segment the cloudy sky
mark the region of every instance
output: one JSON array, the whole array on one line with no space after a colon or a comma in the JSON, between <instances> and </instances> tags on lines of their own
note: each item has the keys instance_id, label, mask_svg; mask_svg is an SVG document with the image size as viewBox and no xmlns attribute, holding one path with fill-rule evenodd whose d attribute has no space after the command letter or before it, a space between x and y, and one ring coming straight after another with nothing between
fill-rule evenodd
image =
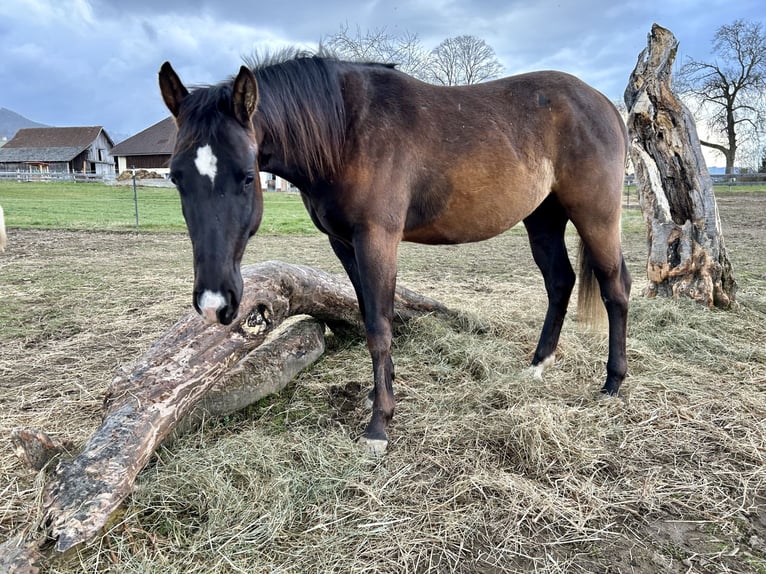
<instances>
[{"instance_id":1,"label":"cloudy sky","mask_svg":"<svg viewBox=\"0 0 766 574\"><path fill-rule=\"evenodd\" d=\"M653 22L670 29L680 42L679 58L710 59L711 40L718 27L738 19L766 22L762 0L271 0L1 0L0 5L0 105L38 122L56 126L102 125L116 135L132 135L168 115L159 96L156 75L162 62L169 59L186 83L214 83L238 70L242 55L292 44L311 49L325 36L338 32L342 25L363 31L385 28L391 33L416 33L426 48L433 48L445 38L465 34L477 36L492 46L508 74L538 69L557 69L574 73L613 99L620 99Z\"/></svg>"}]
</instances>

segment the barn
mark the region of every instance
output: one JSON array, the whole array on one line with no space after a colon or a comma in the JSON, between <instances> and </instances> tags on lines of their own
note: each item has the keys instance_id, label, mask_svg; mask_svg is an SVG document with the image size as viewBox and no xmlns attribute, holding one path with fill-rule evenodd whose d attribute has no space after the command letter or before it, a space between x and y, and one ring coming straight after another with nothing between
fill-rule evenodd
<instances>
[{"instance_id":1,"label":"barn","mask_svg":"<svg viewBox=\"0 0 766 574\"><path fill-rule=\"evenodd\" d=\"M169 162L174 149L177 129L172 115L168 117L118 144L112 150L112 154L116 159L119 174L133 169L150 171L167 176L169 172ZM290 183L273 175L261 172L261 183L264 190L273 191L296 191Z\"/></svg>"},{"instance_id":2,"label":"barn","mask_svg":"<svg viewBox=\"0 0 766 574\"><path fill-rule=\"evenodd\" d=\"M49 174L88 174L101 177L115 175L115 165L110 153L115 143L101 125L88 127L60 127L26 128L20 129L13 138L0 148L0 172L7 172L44 175Z\"/></svg>"},{"instance_id":3,"label":"barn","mask_svg":"<svg viewBox=\"0 0 766 574\"><path fill-rule=\"evenodd\" d=\"M174 149L176 134L176 128L173 118L169 116L163 120L151 126L114 146L111 153L116 159L119 174L131 169L139 169L151 171L165 175L169 172L169 161Z\"/></svg>"}]
</instances>

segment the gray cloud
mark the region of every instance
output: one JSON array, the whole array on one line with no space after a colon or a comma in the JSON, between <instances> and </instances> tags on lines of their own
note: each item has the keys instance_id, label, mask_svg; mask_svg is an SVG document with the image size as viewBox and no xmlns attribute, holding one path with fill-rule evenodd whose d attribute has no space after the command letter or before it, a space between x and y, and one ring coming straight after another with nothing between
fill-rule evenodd
<instances>
[{"instance_id":1,"label":"gray cloud","mask_svg":"<svg viewBox=\"0 0 766 574\"><path fill-rule=\"evenodd\" d=\"M587 0L577 3L566 0L340 0L330 3L302 0L257 3L250 0L137 0L127 3L121 0L41 0L31 4L23 0L4 0L0 5L0 104L33 120L54 125L103 125L115 133L133 134L167 115L158 95L156 73L163 60L170 60L187 83L209 83L225 78L237 68L244 53L292 44L311 48L324 36L337 32L342 24L364 31L382 27L392 32L417 33L426 48L432 48L445 38L466 33L487 40L510 73L545 68L561 69L578 75L614 99L619 99L654 21L672 30L680 42L679 60L687 56L702 59L709 55L710 41L717 27L738 18L766 22L760 0L684 0L672 2L633 0L616 3L611 0Z\"/></svg>"}]
</instances>

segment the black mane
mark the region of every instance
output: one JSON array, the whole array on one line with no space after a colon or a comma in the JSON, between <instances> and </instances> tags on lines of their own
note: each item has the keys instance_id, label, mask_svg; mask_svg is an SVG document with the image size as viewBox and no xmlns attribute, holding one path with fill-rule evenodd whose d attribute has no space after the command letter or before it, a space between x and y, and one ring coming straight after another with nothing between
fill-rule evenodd
<instances>
[{"instance_id":1,"label":"black mane","mask_svg":"<svg viewBox=\"0 0 766 574\"><path fill-rule=\"evenodd\" d=\"M311 180L321 173L334 172L339 165L345 140L346 126L345 107L338 70L344 63L332 56L296 53L287 59L282 58L290 52L284 52L253 68L259 90L259 111L267 136L271 138L276 149L282 152L282 160L301 165Z\"/></svg>"},{"instance_id":2,"label":"black mane","mask_svg":"<svg viewBox=\"0 0 766 574\"><path fill-rule=\"evenodd\" d=\"M393 67L386 64L363 64L344 62L322 50L315 54L288 48L272 55L248 57L245 62L253 71L257 80L259 97L258 112L267 136L282 155L282 160L301 166L311 180L322 173L333 173L340 164L346 133L346 115L342 89L338 73L339 69L347 65ZM217 85L196 87L184 101L178 123L183 126L190 143L211 139L221 129L224 118L232 113L231 106L233 78Z\"/></svg>"}]
</instances>

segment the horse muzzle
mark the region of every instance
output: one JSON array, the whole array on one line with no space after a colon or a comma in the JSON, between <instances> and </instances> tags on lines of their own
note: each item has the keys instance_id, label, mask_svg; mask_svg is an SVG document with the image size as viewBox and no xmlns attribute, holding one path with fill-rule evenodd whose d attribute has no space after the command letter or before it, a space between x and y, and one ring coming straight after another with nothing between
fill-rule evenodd
<instances>
[{"instance_id":1,"label":"horse muzzle","mask_svg":"<svg viewBox=\"0 0 766 574\"><path fill-rule=\"evenodd\" d=\"M223 325L229 325L233 320L237 313L239 305L239 300L233 291L227 291L223 293L219 291L204 290L204 291L194 291L194 306L196 310L203 318L209 324L219 323Z\"/></svg>"}]
</instances>

